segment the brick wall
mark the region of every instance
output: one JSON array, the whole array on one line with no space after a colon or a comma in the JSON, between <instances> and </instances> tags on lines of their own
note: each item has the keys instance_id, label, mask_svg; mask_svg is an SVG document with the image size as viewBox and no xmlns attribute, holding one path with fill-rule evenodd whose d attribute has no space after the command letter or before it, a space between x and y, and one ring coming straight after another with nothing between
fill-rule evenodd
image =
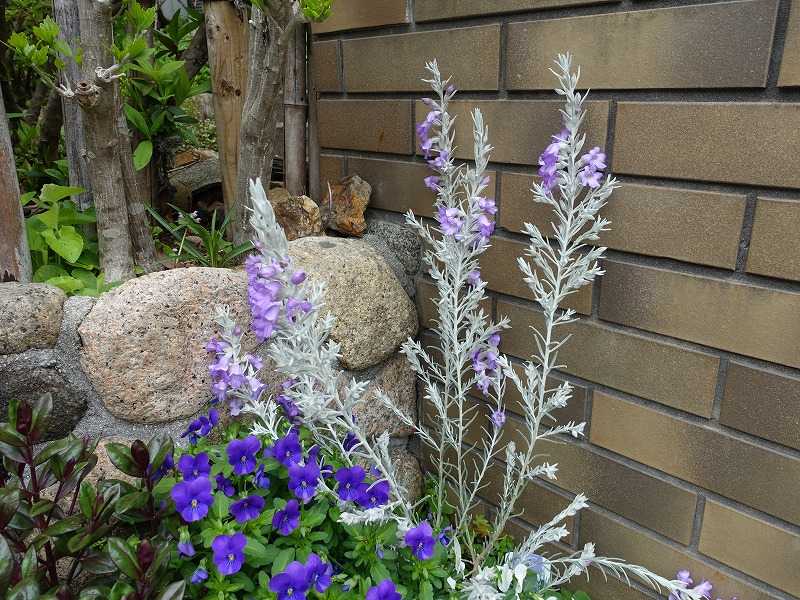
<instances>
[{"instance_id":1,"label":"brick wall","mask_svg":"<svg viewBox=\"0 0 800 600\"><path fill-rule=\"evenodd\" d=\"M609 247L604 278L570 302L582 316L562 357L568 366L563 377L576 384L576 397L567 417L588 421L586 440L546 448L562 469L557 484L533 483L524 500L526 514L515 525L524 530L579 490L589 494L593 507L573 523L572 545L596 541L600 551L641 563L669 576L682 567L716 583L716 595L749 600L800 598L800 107L800 0L683 1L633 0L336 0L333 18L315 29L314 70L321 93L319 108L323 180L357 172L374 186L373 206L383 211L431 216L432 196L421 183L427 168L414 149L413 123L423 117L423 62L435 56L462 92L455 107L463 126L471 106L482 108L495 150L491 167L499 208L499 226L483 266L495 315L509 315L515 328L503 338L503 351L524 359L534 348L528 325L541 320L514 262L526 239L519 233L525 220L544 226L550 219L528 194L537 156L558 124L548 60L558 51L571 50L584 68L583 84L593 89L588 118L589 143L606 146L612 171L624 182L605 212L615 228L601 241ZM595 576L585 587L599 600L624 600L654 597ZM431 285L422 281L419 292L423 319L429 318ZM456 142L466 151L469 132L462 127ZM512 419L506 435L516 435Z\"/></svg>"}]
</instances>

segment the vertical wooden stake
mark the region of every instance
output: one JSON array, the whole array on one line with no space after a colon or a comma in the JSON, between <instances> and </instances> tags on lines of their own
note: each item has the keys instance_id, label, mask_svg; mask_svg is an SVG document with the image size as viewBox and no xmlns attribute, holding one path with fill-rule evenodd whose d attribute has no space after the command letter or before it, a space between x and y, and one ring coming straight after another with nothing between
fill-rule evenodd
<instances>
[{"instance_id":1,"label":"vertical wooden stake","mask_svg":"<svg viewBox=\"0 0 800 600\"><path fill-rule=\"evenodd\" d=\"M233 212L236 199L237 172L240 132L248 73L248 26L245 15L240 13L232 2L221 0L212 0L204 3L205 22L208 51L208 63L211 71L212 87L222 181L224 202L227 214Z\"/></svg>"},{"instance_id":2,"label":"vertical wooden stake","mask_svg":"<svg viewBox=\"0 0 800 600\"><path fill-rule=\"evenodd\" d=\"M31 259L26 234L23 211L20 202L19 187L9 128L2 96L2 91L0 88L0 282L7 281L31 282L32 273Z\"/></svg>"},{"instance_id":3,"label":"vertical wooden stake","mask_svg":"<svg viewBox=\"0 0 800 600\"><path fill-rule=\"evenodd\" d=\"M318 92L315 80L310 66L313 49L313 38L310 25L306 25L307 29L307 60L308 118L308 172L309 194L312 199L319 204L323 200L321 188L320 161L320 152L317 109L318 97Z\"/></svg>"},{"instance_id":4,"label":"vertical wooden stake","mask_svg":"<svg viewBox=\"0 0 800 600\"><path fill-rule=\"evenodd\" d=\"M306 91L306 27L298 24L288 45L284 83L284 132L285 140L284 161L285 185L290 194L297 196L305 195L307 191L306 150L306 126L308 101Z\"/></svg>"}]
</instances>

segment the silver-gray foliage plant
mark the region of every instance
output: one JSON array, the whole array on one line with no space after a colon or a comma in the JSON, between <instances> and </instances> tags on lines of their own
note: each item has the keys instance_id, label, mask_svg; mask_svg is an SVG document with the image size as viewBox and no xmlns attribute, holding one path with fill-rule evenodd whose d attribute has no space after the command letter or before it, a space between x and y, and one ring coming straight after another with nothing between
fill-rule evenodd
<instances>
[{"instance_id":1,"label":"silver-gray foliage plant","mask_svg":"<svg viewBox=\"0 0 800 600\"><path fill-rule=\"evenodd\" d=\"M604 273L598 263L606 248L592 245L610 223L597 215L618 183L610 176L586 185L586 155L580 155L587 137L581 133L585 96L577 91L579 73L572 73L570 55L558 55L554 72L559 84L555 91L564 98L562 135L554 136L552 180L533 184L533 200L553 207L552 235L546 237L537 226L525 223L529 244L519 263L524 279L542 310L540 326L533 328L536 351L519 372L497 349L499 333L510 326L505 318L494 324L482 308L486 285L479 277L478 259L488 246L489 236L482 228L490 208L482 195L489 182L485 173L491 150L481 111L472 111L475 166L454 163L454 120L447 110L455 92L441 76L436 61L427 64L436 98L430 101L428 151L436 152L438 176L426 182L437 191L438 226L429 226L409 213L407 219L430 247L424 259L437 288L437 316L433 329L440 343L437 349L426 348L411 338L401 348L422 383L426 416L419 424L397 409L391 398L379 392L378 397L422 442L436 482L432 518L435 531L453 525L451 549L456 567L448 584L467 600L518 599L529 571L535 570L543 583L539 593L559 587L593 567L606 576L610 573L630 583L630 574L657 590L665 590L683 599L699 600L703 597L680 581L667 579L619 559L597 556L591 542L575 553L546 555L544 551L570 534L564 522L589 504L581 493L551 520L534 529L499 565L488 566L487 559L510 519L518 515L516 504L529 482L538 477L557 479L557 466L542 460L535 447L541 439L582 436L584 423L557 424L552 412L565 406L573 393L569 382L554 384L550 374L564 366L558 362L559 349L569 338L557 335L563 326L575 321L574 310L559 308L566 298ZM353 412L369 384L353 380L343 387L337 360L340 348L329 337L334 321L332 315L319 316L323 304L324 284L306 281L298 286L313 308L275 331L267 350L278 371L295 381L288 393L300 409L317 445L341 455L349 464L375 464L391 487L391 501L386 506L365 510L354 508L342 513L342 520L349 523L398 522L400 538L413 525L417 506L400 483L390 457L388 433L370 440ZM265 259L286 262L288 245L259 180L251 183L253 214L251 222L258 239L258 247ZM487 472L497 464L504 464L503 484L488 544L476 542L469 521L487 484ZM505 421L504 396L507 384L515 387L521 397L522 421L518 437L523 443L500 444ZM259 416L252 433L276 437L280 412L274 401L249 399L243 409ZM353 432L360 443L348 449L341 443L345 433ZM485 392L486 402L476 402L469 394L477 386ZM223 310L219 322L229 329L233 325Z\"/></svg>"}]
</instances>

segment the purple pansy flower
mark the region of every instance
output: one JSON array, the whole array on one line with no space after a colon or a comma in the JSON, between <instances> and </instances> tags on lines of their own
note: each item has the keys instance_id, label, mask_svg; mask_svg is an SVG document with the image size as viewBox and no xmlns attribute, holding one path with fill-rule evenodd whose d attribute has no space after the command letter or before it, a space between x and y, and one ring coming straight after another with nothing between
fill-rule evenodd
<instances>
[{"instance_id":1,"label":"purple pansy flower","mask_svg":"<svg viewBox=\"0 0 800 600\"><path fill-rule=\"evenodd\" d=\"M410 548L413 555L420 560L425 560L429 559L433 556L436 542L431 527L426 520L418 525L418 526L407 531L404 537L405 545Z\"/></svg>"},{"instance_id":2,"label":"purple pansy flower","mask_svg":"<svg viewBox=\"0 0 800 600\"><path fill-rule=\"evenodd\" d=\"M178 462L178 466L185 481L190 481L202 477L208 477L211 469L209 458L207 453L203 452L195 456L187 454L182 455Z\"/></svg>"},{"instance_id":3,"label":"purple pansy flower","mask_svg":"<svg viewBox=\"0 0 800 600\"><path fill-rule=\"evenodd\" d=\"M316 460L309 457L305 464L296 463L289 466L288 471L289 477L288 486L292 493L305 504L309 502L315 495L321 472Z\"/></svg>"},{"instance_id":4,"label":"purple pansy flower","mask_svg":"<svg viewBox=\"0 0 800 600\"><path fill-rule=\"evenodd\" d=\"M401 596L397 591L394 582L390 579L385 579L377 585L370 588L367 592L365 600L402 600Z\"/></svg>"},{"instance_id":5,"label":"purple pansy flower","mask_svg":"<svg viewBox=\"0 0 800 600\"><path fill-rule=\"evenodd\" d=\"M251 495L232 504L230 508L230 512L235 518L237 522L241 524L259 517L265 504L264 498L257 495Z\"/></svg>"},{"instance_id":6,"label":"purple pansy flower","mask_svg":"<svg viewBox=\"0 0 800 600\"><path fill-rule=\"evenodd\" d=\"M211 545L213 553L213 560L219 571L223 575L232 575L240 571L244 563L244 549L247 544L247 538L241 533L238 532L230 536L222 535L217 536L213 541Z\"/></svg>"},{"instance_id":7,"label":"purple pansy flower","mask_svg":"<svg viewBox=\"0 0 800 600\"><path fill-rule=\"evenodd\" d=\"M208 579L208 573L206 569L199 567L193 573L190 580L192 584L199 584Z\"/></svg>"},{"instance_id":8,"label":"purple pansy flower","mask_svg":"<svg viewBox=\"0 0 800 600\"><path fill-rule=\"evenodd\" d=\"M192 421L181 435L181 437L189 437L189 441L193 444L197 443L198 437L204 437L208 435L213 428L219 421L219 412L215 409L211 409L207 416L203 415Z\"/></svg>"},{"instance_id":9,"label":"purple pansy flower","mask_svg":"<svg viewBox=\"0 0 800 600\"><path fill-rule=\"evenodd\" d=\"M344 501L355 501L367 490L364 481L366 474L363 468L358 465L348 468L341 468L337 470L334 476L338 483L337 493L340 499Z\"/></svg>"},{"instance_id":10,"label":"purple pansy flower","mask_svg":"<svg viewBox=\"0 0 800 600\"><path fill-rule=\"evenodd\" d=\"M387 480L382 480L374 483L361 493L356 501L360 507L367 509L374 508L385 505L389 500L390 486Z\"/></svg>"},{"instance_id":11,"label":"purple pansy flower","mask_svg":"<svg viewBox=\"0 0 800 600\"><path fill-rule=\"evenodd\" d=\"M309 587L320 593L324 593L330 587L333 570L332 565L324 562L318 555L313 553L308 556L305 566L307 573Z\"/></svg>"},{"instance_id":12,"label":"purple pansy flower","mask_svg":"<svg viewBox=\"0 0 800 600\"><path fill-rule=\"evenodd\" d=\"M177 545L178 550L180 555L184 557L190 557L194 556L196 552L191 542L189 539L185 540L181 539Z\"/></svg>"},{"instance_id":13,"label":"purple pansy flower","mask_svg":"<svg viewBox=\"0 0 800 600\"><path fill-rule=\"evenodd\" d=\"M287 502L285 508L276 512L273 518L272 523L273 528L279 533L284 536L288 536L298 527L300 519L300 511L298 502L293 499Z\"/></svg>"},{"instance_id":14,"label":"purple pansy flower","mask_svg":"<svg viewBox=\"0 0 800 600\"><path fill-rule=\"evenodd\" d=\"M256 467L256 460L255 455L261 447L261 441L255 436L251 435L244 439L234 439L228 445L226 449L229 462L234 468L233 470L236 475L244 475L253 472Z\"/></svg>"},{"instance_id":15,"label":"purple pansy flower","mask_svg":"<svg viewBox=\"0 0 800 600\"><path fill-rule=\"evenodd\" d=\"M351 431L347 433L343 442L343 448L348 452L360 444L358 437Z\"/></svg>"},{"instance_id":16,"label":"purple pansy flower","mask_svg":"<svg viewBox=\"0 0 800 600\"><path fill-rule=\"evenodd\" d=\"M310 585L306 567L298 561L293 561L280 573L272 577L269 582L269 589L273 592L277 594L277 600L306 600L306 593L309 589Z\"/></svg>"},{"instance_id":17,"label":"purple pansy flower","mask_svg":"<svg viewBox=\"0 0 800 600\"><path fill-rule=\"evenodd\" d=\"M296 424L302 416L300 409L289 397L284 394L280 394L275 398L275 402L281 407L287 420L291 423ZM299 441L298 446L299 448Z\"/></svg>"},{"instance_id":18,"label":"purple pansy flower","mask_svg":"<svg viewBox=\"0 0 800 600\"><path fill-rule=\"evenodd\" d=\"M270 451L271 456L277 460L287 468L293 464L299 462L302 458L302 448L297 431L292 428L284 437L277 440Z\"/></svg>"},{"instance_id":19,"label":"purple pansy flower","mask_svg":"<svg viewBox=\"0 0 800 600\"><path fill-rule=\"evenodd\" d=\"M225 478L221 473L215 476L216 485L216 489L223 492L226 497L232 497L235 493L235 489L231 480Z\"/></svg>"},{"instance_id":20,"label":"purple pansy flower","mask_svg":"<svg viewBox=\"0 0 800 600\"><path fill-rule=\"evenodd\" d=\"M262 489L269 489L271 483L269 477L265 473L265 467L262 463L258 468L254 476L254 482L256 486Z\"/></svg>"},{"instance_id":21,"label":"purple pansy flower","mask_svg":"<svg viewBox=\"0 0 800 600\"><path fill-rule=\"evenodd\" d=\"M208 478L203 477L189 481L183 481L176 484L171 491L171 496L181 517L187 522L192 522L200 520L206 516L214 500L211 491L211 485Z\"/></svg>"}]
</instances>

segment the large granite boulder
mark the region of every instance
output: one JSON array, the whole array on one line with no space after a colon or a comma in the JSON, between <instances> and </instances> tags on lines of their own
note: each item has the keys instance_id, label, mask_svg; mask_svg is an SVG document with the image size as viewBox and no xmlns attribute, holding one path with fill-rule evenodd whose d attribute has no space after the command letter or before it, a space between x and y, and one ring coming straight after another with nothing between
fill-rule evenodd
<instances>
[{"instance_id":1,"label":"large granite boulder","mask_svg":"<svg viewBox=\"0 0 800 600\"><path fill-rule=\"evenodd\" d=\"M249 322L246 275L241 271L193 267L155 273L129 281L100 297L79 328L83 346L81 357L82 367L110 413L119 418L141 423L165 422L193 415L204 406L209 397L208 356L204 345L218 329L213 319L216 305L229 304L234 319L241 323ZM253 348L255 340L246 336L246 342Z\"/></svg>"},{"instance_id":2,"label":"large granite boulder","mask_svg":"<svg viewBox=\"0 0 800 600\"><path fill-rule=\"evenodd\" d=\"M63 313L63 305L67 295L61 290L53 286L38 283L28 284L10 282L0 284L0 355L20 353L30 349L52 348L58 340Z\"/></svg>"},{"instance_id":3,"label":"large granite boulder","mask_svg":"<svg viewBox=\"0 0 800 600\"><path fill-rule=\"evenodd\" d=\"M303 268L311 278L319 278L326 282L324 312L331 312L337 319L330 337L341 345L341 363L347 369L360 370L379 364L393 354L404 340L417 334L418 321L415 307L384 259L367 243L354 239L318 237L306 237L290 243L290 253L297 267Z\"/></svg>"}]
</instances>

